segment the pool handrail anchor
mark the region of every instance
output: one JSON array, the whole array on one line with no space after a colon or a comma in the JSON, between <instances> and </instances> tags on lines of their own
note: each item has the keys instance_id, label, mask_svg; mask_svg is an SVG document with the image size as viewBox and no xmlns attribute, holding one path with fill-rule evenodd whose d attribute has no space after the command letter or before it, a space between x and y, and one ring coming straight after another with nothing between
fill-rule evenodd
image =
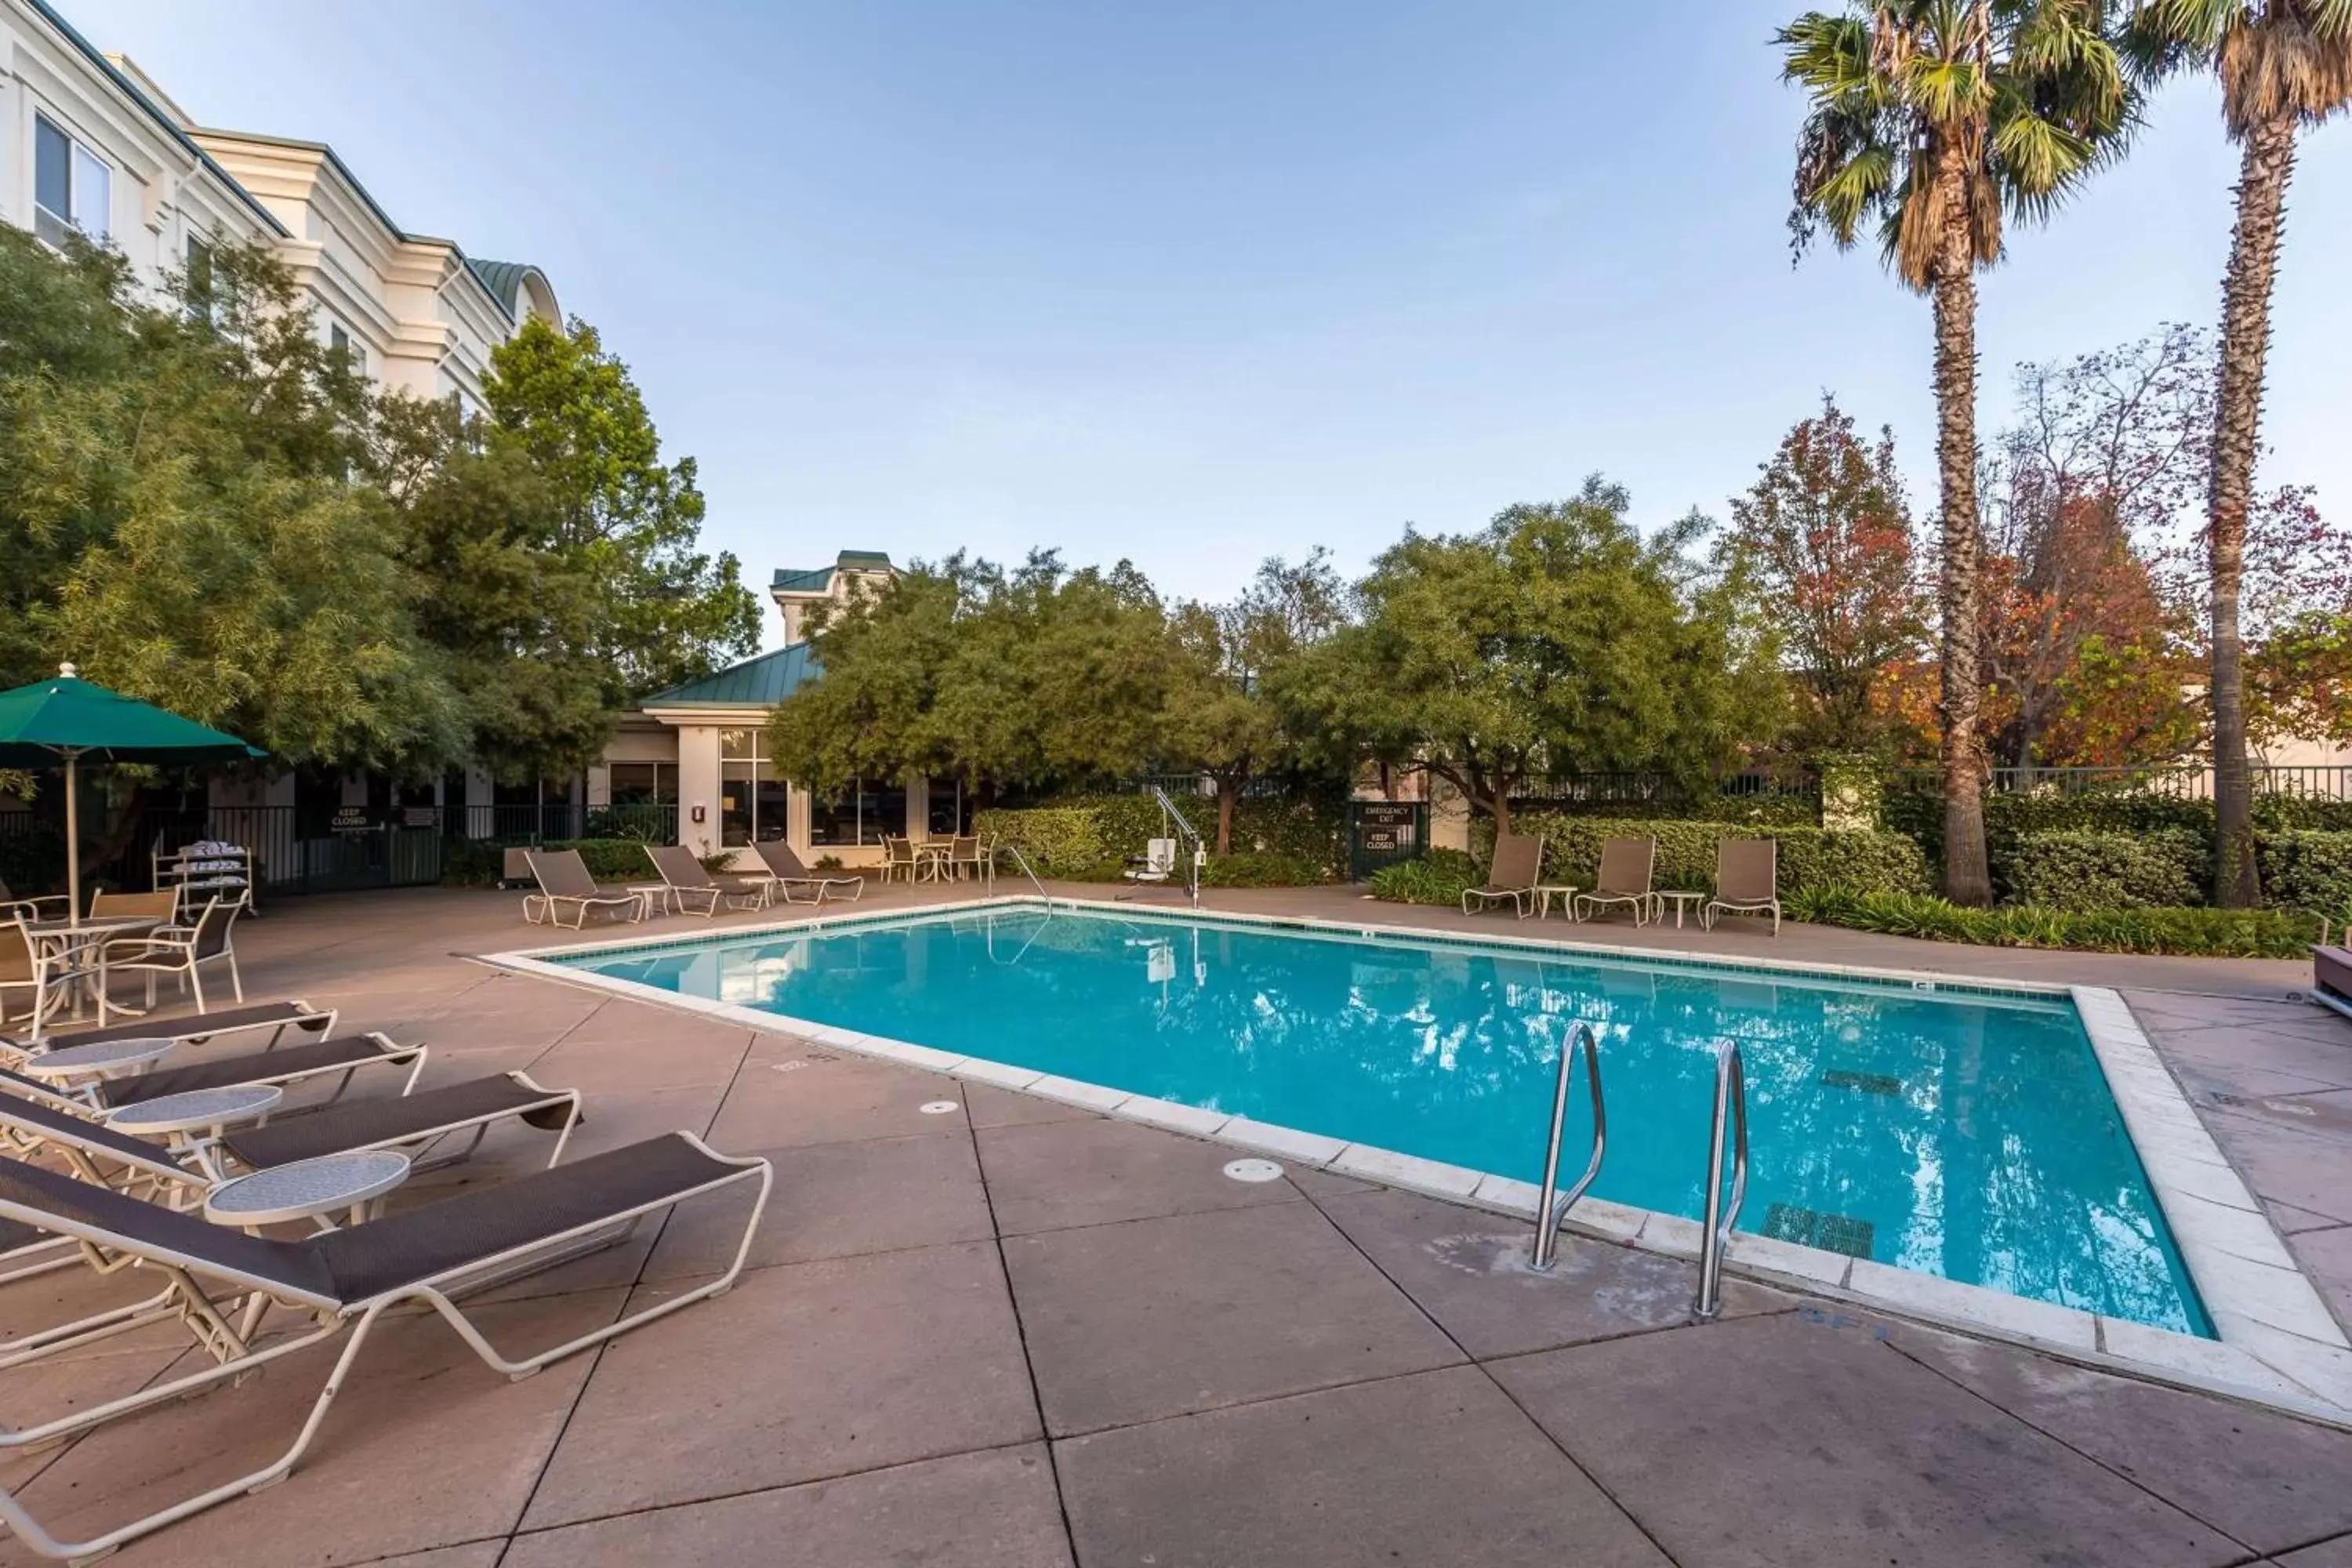
<instances>
[{"instance_id":1,"label":"pool handrail anchor","mask_svg":"<svg viewBox=\"0 0 2352 1568\"><path fill-rule=\"evenodd\" d=\"M1596 1034L1590 1022L1579 1022L1561 1053L1549 1134L1541 1192L1537 1210L1538 1227L1530 1259L1532 1268L1548 1272L1556 1259L1558 1232L1571 1208L1593 1183L1601 1166L1606 1142L1605 1112ZM1558 1192L1558 1167L1565 1135L1565 1123L1573 1064L1580 1047L1586 1065L1586 1075L1593 1108L1594 1126L1589 1162L1581 1176L1564 1193Z\"/></svg>"},{"instance_id":2,"label":"pool handrail anchor","mask_svg":"<svg viewBox=\"0 0 2352 1568\"><path fill-rule=\"evenodd\" d=\"M1707 1186L1699 1265L1698 1290L1693 1315L1698 1321L1711 1321L1720 1314L1722 1258L1744 1200L1748 1162L1748 1140L1743 1056L1737 1042L1726 1040L1718 1047L1710 1134ZM1727 1131L1730 1135L1731 1187L1727 1207L1723 1199Z\"/></svg>"}]
</instances>

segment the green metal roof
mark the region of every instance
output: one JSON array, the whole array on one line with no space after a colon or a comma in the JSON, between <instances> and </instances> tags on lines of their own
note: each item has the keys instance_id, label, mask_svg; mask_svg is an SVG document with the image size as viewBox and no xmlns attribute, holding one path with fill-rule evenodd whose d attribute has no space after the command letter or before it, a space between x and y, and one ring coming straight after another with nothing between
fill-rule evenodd
<instances>
[{"instance_id":1,"label":"green metal roof","mask_svg":"<svg viewBox=\"0 0 2352 1568\"><path fill-rule=\"evenodd\" d=\"M509 315L520 321L522 313L520 296L523 280L535 268L530 264L467 257L466 266L496 300L504 306Z\"/></svg>"},{"instance_id":2,"label":"green metal roof","mask_svg":"<svg viewBox=\"0 0 2352 1568\"><path fill-rule=\"evenodd\" d=\"M697 680L689 681L646 698L637 706L642 709L699 706L728 707L771 706L790 696L804 683L818 677L823 671L808 643L801 642L748 659Z\"/></svg>"},{"instance_id":3,"label":"green metal roof","mask_svg":"<svg viewBox=\"0 0 2352 1568\"><path fill-rule=\"evenodd\" d=\"M828 592L836 571L896 571L888 554L881 552L846 550L840 552L833 565L812 569L776 569L772 579L771 591L822 593Z\"/></svg>"}]
</instances>

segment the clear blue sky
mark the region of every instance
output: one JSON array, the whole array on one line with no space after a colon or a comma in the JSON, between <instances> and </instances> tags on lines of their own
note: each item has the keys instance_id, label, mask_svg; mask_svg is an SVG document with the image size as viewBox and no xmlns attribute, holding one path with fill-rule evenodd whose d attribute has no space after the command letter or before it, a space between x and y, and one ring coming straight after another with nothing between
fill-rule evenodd
<instances>
[{"instance_id":1,"label":"clear blue sky","mask_svg":"<svg viewBox=\"0 0 2352 1568\"><path fill-rule=\"evenodd\" d=\"M1560 496L1596 468L1628 485L1645 524L1724 505L1825 388L1866 424L1893 424L1924 515L1931 507L1928 308L1888 281L1873 254L1817 253L1791 270L1783 225L1800 97L1779 84L1768 36L1795 3L1601 7L1505 0L1459 6L1373 3L688 5L414 0L397 6L322 5L300 0L59 0L93 43L131 54L205 123L330 141L403 226L547 268L566 308L594 321L635 369L670 449L699 458L713 542L739 552L753 582L852 546L933 557L962 545L1000 559L1052 544L1077 563L1129 555L1175 594L1227 595L1264 554L1328 544L1351 572L1412 522L1467 529L1511 501ZM2023 231L1981 291L1986 430L2005 412L2011 365L2116 344L2168 320L2216 317L2236 165L2206 85L2167 93L2136 153L2045 231ZM2277 299L2264 481L2317 483L2331 511L2352 510L2352 124L2305 138Z\"/></svg>"}]
</instances>

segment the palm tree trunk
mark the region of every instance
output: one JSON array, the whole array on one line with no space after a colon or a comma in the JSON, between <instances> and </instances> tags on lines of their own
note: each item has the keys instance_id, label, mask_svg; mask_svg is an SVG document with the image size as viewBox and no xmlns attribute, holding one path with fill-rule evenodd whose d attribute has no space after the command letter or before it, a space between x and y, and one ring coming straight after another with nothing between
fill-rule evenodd
<instances>
[{"instance_id":1,"label":"palm tree trunk","mask_svg":"<svg viewBox=\"0 0 2352 1568\"><path fill-rule=\"evenodd\" d=\"M2224 908L2252 908L2261 901L2251 810L2252 789L2244 717L2240 610L2243 547L2255 460L2269 332L2269 308L2282 233L2284 197L2293 170L2296 126L2292 117L2253 126L2244 140L2232 248L2225 281L2225 310L2209 510L2212 669L2210 696L2217 821L2215 902Z\"/></svg>"},{"instance_id":2,"label":"palm tree trunk","mask_svg":"<svg viewBox=\"0 0 2352 1568\"><path fill-rule=\"evenodd\" d=\"M1979 555L1975 412L1977 354L1974 342L1975 261L1967 213L1966 168L1957 153L1946 152L1937 175L1944 226L1931 288L1936 333L1935 378L1942 524L1939 616L1941 626L1941 768L1945 797L1944 896L1962 905L1987 906L1991 898L1984 827L1979 733L1980 706Z\"/></svg>"}]
</instances>

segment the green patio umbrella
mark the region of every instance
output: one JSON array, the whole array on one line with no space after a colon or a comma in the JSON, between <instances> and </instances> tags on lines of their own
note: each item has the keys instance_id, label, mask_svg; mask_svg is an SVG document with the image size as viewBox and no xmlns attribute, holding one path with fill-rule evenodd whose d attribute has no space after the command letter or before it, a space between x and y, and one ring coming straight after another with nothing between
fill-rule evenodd
<instances>
[{"instance_id":1,"label":"green patio umbrella","mask_svg":"<svg viewBox=\"0 0 2352 1568\"><path fill-rule=\"evenodd\" d=\"M61 758L65 773L69 920L77 925L80 918L77 773L83 757L107 763L184 765L257 758L268 754L236 738L148 703L79 679L74 664L61 664L58 676L0 693L0 767L25 768L46 766Z\"/></svg>"}]
</instances>

